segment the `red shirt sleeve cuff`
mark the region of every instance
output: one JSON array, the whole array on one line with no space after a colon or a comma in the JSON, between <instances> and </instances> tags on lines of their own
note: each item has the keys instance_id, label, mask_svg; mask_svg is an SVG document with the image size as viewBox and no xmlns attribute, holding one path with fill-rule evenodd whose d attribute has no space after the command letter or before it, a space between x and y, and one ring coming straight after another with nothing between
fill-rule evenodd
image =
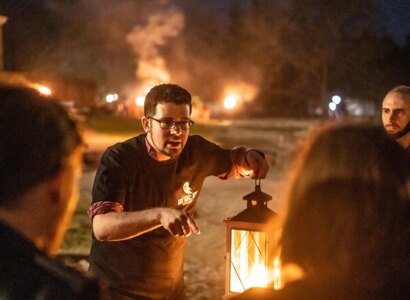
<instances>
[{"instance_id":1,"label":"red shirt sleeve cuff","mask_svg":"<svg viewBox=\"0 0 410 300\"><path fill-rule=\"evenodd\" d=\"M123 205L117 202L107 201L101 201L93 203L87 211L87 213L90 221L91 223L95 215L108 213L109 212L121 212L124 210Z\"/></svg>"}]
</instances>

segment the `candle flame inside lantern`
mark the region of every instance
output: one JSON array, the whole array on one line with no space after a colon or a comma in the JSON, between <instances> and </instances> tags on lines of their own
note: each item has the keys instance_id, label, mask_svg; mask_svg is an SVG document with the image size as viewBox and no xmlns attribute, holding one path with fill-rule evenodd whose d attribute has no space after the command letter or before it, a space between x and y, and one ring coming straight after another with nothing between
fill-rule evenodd
<instances>
[{"instance_id":1,"label":"candle flame inside lantern","mask_svg":"<svg viewBox=\"0 0 410 300\"><path fill-rule=\"evenodd\" d=\"M279 289L283 286L282 281L281 262L279 257L275 257L273 263L273 268L268 268L267 259L267 255L268 251L267 246L267 238L266 233L262 232L241 230L232 230L231 247L231 260L230 283L230 291L236 293L242 292L251 287L266 287L270 286L275 289Z\"/></svg>"},{"instance_id":2,"label":"candle flame inside lantern","mask_svg":"<svg viewBox=\"0 0 410 300\"><path fill-rule=\"evenodd\" d=\"M242 292L251 287L266 287L268 279L268 271L266 265L266 234L262 232L239 230L232 230L232 240L231 238L232 246L231 263L230 282L231 292Z\"/></svg>"},{"instance_id":3,"label":"candle flame inside lantern","mask_svg":"<svg viewBox=\"0 0 410 300\"><path fill-rule=\"evenodd\" d=\"M266 287L267 285L267 279L268 273L266 267L262 264L258 264L253 266L251 271L250 274L249 282L251 287Z\"/></svg>"}]
</instances>

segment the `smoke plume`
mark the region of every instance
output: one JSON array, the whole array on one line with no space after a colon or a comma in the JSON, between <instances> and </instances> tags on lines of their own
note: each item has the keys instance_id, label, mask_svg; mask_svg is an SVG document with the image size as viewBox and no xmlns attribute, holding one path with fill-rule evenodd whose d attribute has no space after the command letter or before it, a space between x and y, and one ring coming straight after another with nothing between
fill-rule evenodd
<instances>
[{"instance_id":1,"label":"smoke plume","mask_svg":"<svg viewBox=\"0 0 410 300\"><path fill-rule=\"evenodd\" d=\"M165 60L160 53L160 48L168 43L171 37L176 37L184 27L184 16L178 8L171 6L149 16L147 24L135 26L132 31L125 37L136 55L137 63L136 77L140 88L154 85L163 82L170 82L170 77L169 72L166 65Z\"/></svg>"}]
</instances>

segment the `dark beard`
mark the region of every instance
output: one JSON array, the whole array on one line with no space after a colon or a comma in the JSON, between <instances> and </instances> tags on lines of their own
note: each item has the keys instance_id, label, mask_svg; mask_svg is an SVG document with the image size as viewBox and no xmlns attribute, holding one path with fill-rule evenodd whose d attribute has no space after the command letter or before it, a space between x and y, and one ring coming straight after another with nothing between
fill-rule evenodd
<instances>
[{"instance_id":1,"label":"dark beard","mask_svg":"<svg viewBox=\"0 0 410 300\"><path fill-rule=\"evenodd\" d=\"M182 151L183 150L177 149L168 149L168 150L163 147L162 149L157 146L152 137L152 135L151 134L149 139L148 139L151 143L155 150L168 157L172 159L173 158L179 155Z\"/></svg>"},{"instance_id":2,"label":"dark beard","mask_svg":"<svg viewBox=\"0 0 410 300\"><path fill-rule=\"evenodd\" d=\"M160 150L158 149L161 153L171 158L173 158L179 155L181 151L178 149L170 149L162 150L164 149Z\"/></svg>"},{"instance_id":3,"label":"dark beard","mask_svg":"<svg viewBox=\"0 0 410 300\"><path fill-rule=\"evenodd\" d=\"M391 135L394 139L398 139L402 137L408 133L409 131L410 133L410 122L408 122L404 128L400 131L394 134L391 134Z\"/></svg>"}]
</instances>

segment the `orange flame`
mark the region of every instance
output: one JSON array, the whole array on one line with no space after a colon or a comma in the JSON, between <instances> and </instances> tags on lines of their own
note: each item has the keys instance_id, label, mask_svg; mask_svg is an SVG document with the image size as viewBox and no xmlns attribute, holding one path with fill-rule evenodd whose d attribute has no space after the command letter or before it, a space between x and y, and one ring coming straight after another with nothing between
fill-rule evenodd
<instances>
[{"instance_id":1,"label":"orange flame","mask_svg":"<svg viewBox=\"0 0 410 300\"><path fill-rule=\"evenodd\" d=\"M266 246L267 240L266 232L249 231L243 230L232 230L231 241L231 258L230 281L230 291L232 292L239 293L251 287L267 287L271 286L275 289L279 289L283 287L282 277L281 262L279 257L275 257L273 260L273 269L268 268L267 258L268 250Z\"/></svg>"}]
</instances>

